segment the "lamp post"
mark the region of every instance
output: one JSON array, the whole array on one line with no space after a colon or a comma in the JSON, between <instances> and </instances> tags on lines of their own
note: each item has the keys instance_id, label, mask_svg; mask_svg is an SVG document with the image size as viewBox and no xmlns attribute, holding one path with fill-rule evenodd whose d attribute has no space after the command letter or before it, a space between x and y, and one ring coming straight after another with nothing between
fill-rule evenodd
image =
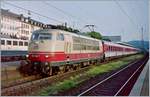
<instances>
[{"instance_id":1,"label":"lamp post","mask_svg":"<svg viewBox=\"0 0 150 97\"><path fill-rule=\"evenodd\" d=\"M143 37L144 33L144 29L145 28L141 27L141 45L142 47L141 48L144 52L145 53L144 40L144 35Z\"/></svg>"}]
</instances>

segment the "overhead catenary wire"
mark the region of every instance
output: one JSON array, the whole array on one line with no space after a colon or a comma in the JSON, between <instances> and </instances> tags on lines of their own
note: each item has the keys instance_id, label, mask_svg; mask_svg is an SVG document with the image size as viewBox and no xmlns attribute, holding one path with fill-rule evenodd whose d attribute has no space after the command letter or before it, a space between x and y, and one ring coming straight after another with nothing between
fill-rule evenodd
<instances>
[{"instance_id":1,"label":"overhead catenary wire","mask_svg":"<svg viewBox=\"0 0 150 97\"><path fill-rule=\"evenodd\" d=\"M70 13L63 10L45 1L42 1L43 4L44 2L44 4L53 8L57 10L65 15L70 17L75 18L78 20L79 20L85 23L86 24L88 24L88 22L74 15L70 14Z\"/></svg>"},{"instance_id":2,"label":"overhead catenary wire","mask_svg":"<svg viewBox=\"0 0 150 97\"><path fill-rule=\"evenodd\" d=\"M14 4L10 3L9 3L5 1L5 4L7 4L14 7L27 11L30 11L30 13L36 14L36 15L47 18L47 19L52 20L58 23L62 23L61 24L65 22L63 22L58 20L44 15L40 14L39 13L32 10L27 9Z\"/></svg>"},{"instance_id":3,"label":"overhead catenary wire","mask_svg":"<svg viewBox=\"0 0 150 97\"><path fill-rule=\"evenodd\" d=\"M51 4L46 2L47 1L42 1L43 4L44 2L44 4L57 10L67 16L68 16L72 18L76 18L76 20L81 20L79 21L85 24L85 26L84 27L80 29L81 32L83 29L84 28L86 28L86 25L94 25L95 28L99 28L94 24L92 24L88 22L88 21L83 19L71 14L71 13L65 11ZM88 30L93 31L91 29ZM93 29L94 29L94 28L93 27Z\"/></svg>"},{"instance_id":4,"label":"overhead catenary wire","mask_svg":"<svg viewBox=\"0 0 150 97\"><path fill-rule=\"evenodd\" d=\"M29 14L29 11L31 16L32 13L38 15L39 18L39 16L44 17L48 19L52 20L59 23L64 24L64 22L58 20L51 17L46 16L39 13L35 11L24 8L19 6L5 1L5 4L15 7L19 9L27 11ZM70 17L76 18L76 20L78 20L86 25L90 23L87 22L87 20L82 19L67 12L59 8L58 8L55 6L51 4L46 2L47 4L48 5L58 10L64 14ZM45 2L45 1L44 0L44 2ZM97 27L97 26L96 25L96 27Z\"/></svg>"},{"instance_id":5,"label":"overhead catenary wire","mask_svg":"<svg viewBox=\"0 0 150 97\"><path fill-rule=\"evenodd\" d=\"M138 29L139 29L139 28L132 18L130 17L126 11L125 11L117 0L114 0L115 2L123 13L124 13L132 24Z\"/></svg>"},{"instance_id":6,"label":"overhead catenary wire","mask_svg":"<svg viewBox=\"0 0 150 97\"><path fill-rule=\"evenodd\" d=\"M115 2L123 13L127 16L128 20L132 23L132 26L133 24L135 28L139 33L141 28L142 27L137 26L139 25L135 23L133 19L133 18L130 17L126 11L125 11L117 0L114 0ZM140 34L138 33L137 32L137 37L141 38L140 37ZM132 34L133 34L133 33L132 32Z\"/></svg>"}]
</instances>

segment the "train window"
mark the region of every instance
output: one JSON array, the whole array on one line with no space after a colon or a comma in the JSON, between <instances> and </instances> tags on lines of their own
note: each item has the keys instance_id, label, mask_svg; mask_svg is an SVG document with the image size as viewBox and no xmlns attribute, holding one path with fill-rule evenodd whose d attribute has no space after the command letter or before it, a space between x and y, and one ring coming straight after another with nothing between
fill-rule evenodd
<instances>
[{"instance_id":1,"label":"train window","mask_svg":"<svg viewBox=\"0 0 150 97\"><path fill-rule=\"evenodd\" d=\"M33 33L31 37L31 40L51 40L52 38L52 34L50 33Z\"/></svg>"},{"instance_id":2,"label":"train window","mask_svg":"<svg viewBox=\"0 0 150 97\"><path fill-rule=\"evenodd\" d=\"M114 51L114 47L110 48L113 50L111 51Z\"/></svg>"},{"instance_id":3,"label":"train window","mask_svg":"<svg viewBox=\"0 0 150 97\"><path fill-rule=\"evenodd\" d=\"M86 45L86 50L89 50L88 45Z\"/></svg>"},{"instance_id":4,"label":"train window","mask_svg":"<svg viewBox=\"0 0 150 97\"><path fill-rule=\"evenodd\" d=\"M86 50L86 45L82 45L82 50Z\"/></svg>"},{"instance_id":5,"label":"train window","mask_svg":"<svg viewBox=\"0 0 150 97\"><path fill-rule=\"evenodd\" d=\"M52 38L52 34L50 33L39 33L39 40L51 40Z\"/></svg>"},{"instance_id":6,"label":"train window","mask_svg":"<svg viewBox=\"0 0 150 97\"><path fill-rule=\"evenodd\" d=\"M24 42L24 46L28 46L28 42Z\"/></svg>"},{"instance_id":7,"label":"train window","mask_svg":"<svg viewBox=\"0 0 150 97\"><path fill-rule=\"evenodd\" d=\"M73 37L73 42L76 43L80 43L80 38L76 37Z\"/></svg>"},{"instance_id":8,"label":"train window","mask_svg":"<svg viewBox=\"0 0 150 97\"><path fill-rule=\"evenodd\" d=\"M109 51L111 51L111 46L109 46Z\"/></svg>"},{"instance_id":9,"label":"train window","mask_svg":"<svg viewBox=\"0 0 150 97\"><path fill-rule=\"evenodd\" d=\"M110 51L114 51L112 49L112 45L110 48Z\"/></svg>"},{"instance_id":10,"label":"train window","mask_svg":"<svg viewBox=\"0 0 150 97\"><path fill-rule=\"evenodd\" d=\"M39 40L51 40L52 39L51 36L45 36L41 35L43 36L40 35Z\"/></svg>"},{"instance_id":11,"label":"train window","mask_svg":"<svg viewBox=\"0 0 150 97\"><path fill-rule=\"evenodd\" d=\"M63 41L64 39L64 35L62 34L58 34L57 36L57 40L59 40Z\"/></svg>"},{"instance_id":12,"label":"train window","mask_svg":"<svg viewBox=\"0 0 150 97\"><path fill-rule=\"evenodd\" d=\"M64 40L64 35L62 34L60 34L61 38L61 40Z\"/></svg>"},{"instance_id":13,"label":"train window","mask_svg":"<svg viewBox=\"0 0 150 97\"><path fill-rule=\"evenodd\" d=\"M19 46L23 46L23 42L21 41L19 41Z\"/></svg>"},{"instance_id":14,"label":"train window","mask_svg":"<svg viewBox=\"0 0 150 97\"><path fill-rule=\"evenodd\" d=\"M80 40L81 44L85 44L86 42L87 41L83 38L80 38Z\"/></svg>"},{"instance_id":15,"label":"train window","mask_svg":"<svg viewBox=\"0 0 150 97\"><path fill-rule=\"evenodd\" d=\"M17 41L13 41L13 45L18 45L18 42Z\"/></svg>"},{"instance_id":16,"label":"train window","mask_svg":"<svg viewBox=\"0 0 150 97\"><path fill-rule=\"evenodd\" d=\"M5 40L1 40L1 45L5 45Z\"/></svg>"},{"instance_id":17,"label":"train window","mask_svg":"<svg viewBox=\"0 0 150 97\"><path fill-rule=\"evenodd\" d=\"M93 48L94 47L90 46L89 50L92 50Z\"/></svg>"},{"instance_id":18,"label":"train window","mask_svg":"<svg viewBox=\"0 0 150 97\"><path fill-rule=\"evenodd\" d=\"M96 46L96 50L100 50L99 46Z\"/></svg>"},{"instance_id":19,"label":"train window","mask_svg":"<svg viewBox=\"0 0 150 97\"><path fill-rule=\"evenodd\" d=\"M40 33L34 33L33 35L32 33L31 40L38 40L39 34Z\"/></svg>"},{"instance_id":20,"label":"train window","mask_svg":"<svg viewBox=\"0 0 150 97\"><path fill-rule=\"evenodd\" d=\"M81 50L81 45L77 44L73 44L73 49L76 50Z\"/></svg>"},{"instance_id":21,"label":"train window","mask_svg":"<svg viewBox=\"0 0 150 97\"><path fill-rule=\"evenodd\" d=\"M11 41L7 40L7 45L11 45Z\"/></svg>"},{"instance_id":22,"label":"train window","mask_svg":"<svg viewBox=\"0 0 150 97\"><path fill-rule=\"evenodd\" d=\"M91 46L91 50L95 50L95 46Z\"/></svg>"},{"instance_id":23,"label":"train window","mask_svg":"<svg viewBox=\"0 0 150 97\"><path fill-rule=\"evenodd\" d=\"M87 41L87 39L85 39L84 38L83 43L86 43Z\"/></svg>"}]
</instances>

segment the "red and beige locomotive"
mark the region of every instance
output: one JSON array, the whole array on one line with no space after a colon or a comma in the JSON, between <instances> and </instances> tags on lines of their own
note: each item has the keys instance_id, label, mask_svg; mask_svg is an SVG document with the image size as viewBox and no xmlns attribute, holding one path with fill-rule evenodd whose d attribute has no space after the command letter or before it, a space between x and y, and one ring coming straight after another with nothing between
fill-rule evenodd
<instances>
[{"instance_id":1,"label":"red and beige locomotive","mask_svg":"<svg viewBox=\"0 0 150 97\"><path fill-rule=\"evenodd\" d=\"M31 62L33 69L37 71L38 72L45 74L50 75L56 74L61 72L65 72L69 70L72 70L80 68L91 64L96 64L94 63L100 62L104 60L108 57L120 56L130 54L134 54L138 52L139 51L135 48L128 46L117 44L100 40L85 36L76 34L61 30L55 29L40 29L42 30L37 30L33 32L31 38L28 49L29 56L28 58Z\"/></svg>"}]
</instances>

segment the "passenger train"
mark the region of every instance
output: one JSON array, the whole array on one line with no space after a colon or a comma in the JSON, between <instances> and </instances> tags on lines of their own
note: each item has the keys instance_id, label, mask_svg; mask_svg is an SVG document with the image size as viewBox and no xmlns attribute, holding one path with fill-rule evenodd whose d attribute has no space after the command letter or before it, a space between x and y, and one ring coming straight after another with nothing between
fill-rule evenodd
<instances>
[{"instance_id":1,"label":"passenger train","mask_svg":"<svg viewBox=\"0 0 150 97\"><path fill-rule=\"evenodd\" d=\"M2 38L1 36L1 51L27 51L28 47L28 40L15 39L9 38Z\"/></svg>"},{"instance_id":2,"label":"passenger train","mask_svg":"<svg viewBox=\"0 0 150 97\"><path fill-rule=\"evenodd\" d=\"M48 75L54 75L58 73L66 72L70 70L74 70L87 66L91 64L95 64L103 61L107 58L108 58L125 55L134 54L138 53L138 49L132 47L104 41L85 36L61 30L55 29L44 29L40 30L37 30L33 32L29 43L28 50L29 55L28 58L30 61L32 65L33 70L40 73Z\"/></svg>"}]
</instances>

